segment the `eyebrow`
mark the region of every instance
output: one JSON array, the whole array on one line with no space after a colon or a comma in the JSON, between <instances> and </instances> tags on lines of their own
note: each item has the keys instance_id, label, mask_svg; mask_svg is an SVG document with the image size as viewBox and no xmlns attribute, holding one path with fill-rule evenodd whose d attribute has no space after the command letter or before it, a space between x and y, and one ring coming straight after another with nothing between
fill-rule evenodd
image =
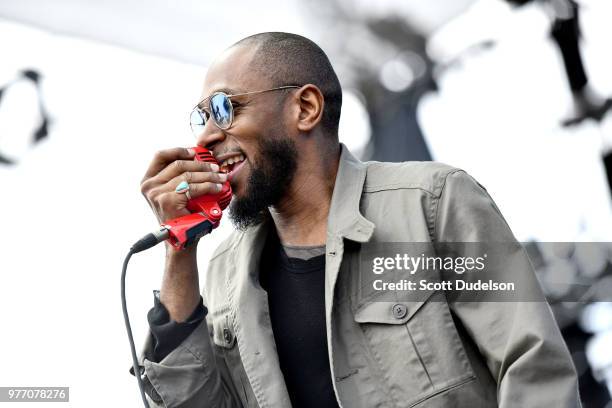
<instances>
[{"instance_id":1,"label":"eyebrow","mask_svg":"<svg viewBox=\"0 0 612 408\"><path fill-rule=\"evenodd\" d=\"M240 91L230 88L220 88L215 90L209 95L211 95L218 92L222 92L228 94L228 95L240 93Z\"/></svg>"}]
</instances>

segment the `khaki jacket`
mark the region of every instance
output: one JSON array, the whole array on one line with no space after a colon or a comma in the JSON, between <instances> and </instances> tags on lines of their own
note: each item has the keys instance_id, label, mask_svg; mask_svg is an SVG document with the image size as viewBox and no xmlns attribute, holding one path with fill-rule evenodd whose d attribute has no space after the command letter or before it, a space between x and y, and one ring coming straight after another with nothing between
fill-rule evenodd
<instances>
[{"instance_id":1,"label":"khaki jacket","mask_svg":"<svg viewBox=\"0 0 612 408\"><path fill-rule=\"evenodd\" d=\"M356 263L361 245L367 242L454 242L515 241L511 231L486 190L464 171L437 162L412 162L400 163L360 162L343 147L329 215L326 249L325 307L328 347L333 383L339 406L345 408L424 407L580 407L577 378L570 356L546 302L447 302L439 299L444 295L433 291L421 301L403 303L399 314L393 311L393 304L365 300L360 296ZM243 232L236 232L220 245L211 258L202 295L209 312L205 321L176 349L157 364L140 357L148 380L163 403L150 402L152 406L183 407L232 407L289 408L291 404L279 365L268 311L267 296L258 281L258 266L267 231L272 225L268 222ZM525 262L525 251L507 255Z\"/></svg>"}]
</instances>

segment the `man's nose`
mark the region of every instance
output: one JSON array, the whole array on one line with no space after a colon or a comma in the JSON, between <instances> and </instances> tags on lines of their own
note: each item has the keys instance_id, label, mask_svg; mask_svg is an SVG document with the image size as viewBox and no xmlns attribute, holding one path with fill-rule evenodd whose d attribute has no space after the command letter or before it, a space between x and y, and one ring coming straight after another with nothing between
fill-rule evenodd
<instances>
[{"instance_id":1,"label":"man's nose","mask_svg":"<svg viewBox=\"0 0 612 408\"><path fill-rule=\"evenodd\" d=\"M218 127L214 124L212 119L209 119L206 123L201 133L196 138L198 146L201 146L211 150L213 149L215 145L221 142L225 139L225 133Z\"/></svg>"}]
</instances>

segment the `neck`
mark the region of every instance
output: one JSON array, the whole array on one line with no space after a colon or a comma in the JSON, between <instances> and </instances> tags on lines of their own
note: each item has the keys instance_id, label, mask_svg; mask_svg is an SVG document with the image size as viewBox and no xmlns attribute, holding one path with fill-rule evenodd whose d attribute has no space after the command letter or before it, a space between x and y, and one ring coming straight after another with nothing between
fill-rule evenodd
<instances>
[{"instance_id":1,"label":"neck","mask_svg":"<svg viewBox=\"0 0 612 408\"><path fill-rule=\"evenodd\" d=\"M279 237L282 244L299 246L324 245L326 241L327 229L327 222L336 176L338 170L340 147L328 155L321 155L319 147L312 147L310 151L303 151L303 159L299 162L293 181L283 199L279 204L269 209Z\"/></svg>"}]
</instances>

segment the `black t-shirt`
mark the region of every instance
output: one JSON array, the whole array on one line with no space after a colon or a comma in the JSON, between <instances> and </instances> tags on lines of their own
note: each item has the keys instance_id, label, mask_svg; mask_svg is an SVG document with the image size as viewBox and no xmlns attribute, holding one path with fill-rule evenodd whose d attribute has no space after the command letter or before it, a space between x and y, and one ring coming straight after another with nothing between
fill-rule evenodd
<instances>
[{"instance_id":1,"label":"black t-shirt","mask_svg":"<svg viewBox=\"0 0 612 408\"><path fill-rule=\"evenodd\" d=\"M281 247L276 234L272 233L267 241L262 255L260 267L260 281L263 288L267 291L270 315L281 370L294 408L310 407L325 408L338 408L334 393L328 355L325 320L325 262L324 247ZM178 323L170 320L166 309L156 296L154 308L149 312L148 319L154 342L153 355L146 357L152 361L159 362L180 344L199 324L205 318L207 311L203 304L198 305L186 322Z\"/></svg>"},{"instance_id":2,"label":"black t-shirt","mask_svg":"<svg viewBox=\"0 0 612 408\"><path fill-rule=\"evenodd\" d=\"M283 248L274 237L270 237L263 252L260 267L260 279L262 287L267 291L270 315L280 365L291 400L294 408L310 407L327 408L338 408L334 393L329 363L325 319L325 262L324 247L320 247L323 254L309 259L290 258L285 251L299 252L316 251L318 248Z\"/></svg>"}]
</instances>

